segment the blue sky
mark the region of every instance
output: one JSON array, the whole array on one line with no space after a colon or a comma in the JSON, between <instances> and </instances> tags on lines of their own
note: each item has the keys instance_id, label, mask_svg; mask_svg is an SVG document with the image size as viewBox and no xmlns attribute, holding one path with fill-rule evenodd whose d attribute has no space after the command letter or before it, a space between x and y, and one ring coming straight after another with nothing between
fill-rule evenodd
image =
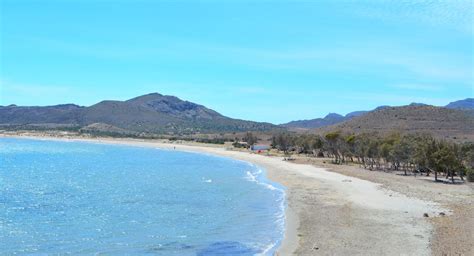
<instances>
[{"instance_id":1,"label":"blue sky","mask_svg":"<svg viewBox=\"0 0 474 256\"><path fill-rule=\"evenodd\" d=\"M277 123L324 116L329 112L347 113L356 110L368 110L380 105L401 105L417 102L444 105L451 101L474 96L473 3L469 1L261 1L149 1L48 1L0 0L0 105L48 105L66 103L90 105L104 99L123 100L151 92L174 95L206 106L231 117Z\"/></svg>"}]
</instances>

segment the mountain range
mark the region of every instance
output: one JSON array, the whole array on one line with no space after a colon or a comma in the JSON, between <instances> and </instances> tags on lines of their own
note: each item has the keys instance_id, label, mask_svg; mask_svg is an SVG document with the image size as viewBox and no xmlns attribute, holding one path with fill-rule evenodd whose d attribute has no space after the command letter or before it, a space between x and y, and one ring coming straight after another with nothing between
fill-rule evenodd
<instances>
[{"instance_id":1,"label":"mountain range","mask_svg":"<svg viewBox=\"0 0 474 256\"><path fill-rule=\"evenodd\" d=\"M230 118L204 106L177 98L156 93L152 93L123 101L108 100L86 107L73 104L66 104L51 106L0 106L0 129L16 130L21 129L33 129L37 130L62 129L92 133L131 135L152 134L165 134L178 135L208 133L228 133L252 131L263 132L280 131L285 130L318 132L322 133L331 130L338 130L357 133L364 132L377 132L382 133L396 130L406 132L428 132L443 138L469 140L474 140L474 99L470 98L450 103L442 108L419 103L413 103L407 106L394 107L386 106L381 106L371 111L355 111L344 116L334 113L329 114L325 117L308 120L294 121L279 126L268 123L256 122Z\"/></svg>"},{"instance_id":2,"label":"mountain range","mask_svg":"<svg viewBox=\"0 0 474 256\"><path fill-rule=\"evenodd\" d=\"M173 96L168 96L157 93L152 93L124 101L114 101L108 100L86 107L70 104L40 107L25 107L13 105L0 107L0 125L4 126L29 127L35 127L39 129L58 128L76 128L85 131L132 133L169 133L176 134L199 133L253 131L266 131L280 128L274 124L235 119L224 116L215 111L198 104L182 100Z\"/></svg>"},{"instance_id":3,"label":"mountain range","mask_svg":"<svg viewBox=\"0 0 474 256\"><path fill-rule=\"evenodd\" d=\"M356 111L348 113L344 116L336 113L330 113L323 118L317 118L309 120L304 120L292 121L288 123L283 124L279 125L287 128L306 129L313 129L332 125L346 121L356 117L363 115L371 111ZM380 106L374 110L383 109L389 106Z\"/></svg>"},{"instance_id":4,"label":"mountain range","mask_svg":"<svg viewBox=\"0 0 474 256\"><path fill-rule=\"evenodd\" d=\"M431 106L427 105L415 105L411 105L398 107L388 107L372 111L365 114L340 123L315 129L315 131L323 134L329 131L340 131L350 133L368 133L375 132L381 134L397 131L408 133L429 133L439 138L452 140L465 141L474 141L474 109L464 109Z\"/></svg>"},{"instance_id":5,"label":"mountain range","mask_svg":"<svg viewBox=\"0 0 474 256\"><path fill-rule=\"evenodd\" d=\"M292 129L296 130L301 129L314 129L323 127L330 126L348 121L357 117L362 116L370 112L377 111L385 109L390 108L390 106L380 106L375 109L370 111L357 111L349 113L344 116L336 113L331 113L323 118L317 118L308 120L304 120L292 121L281 125L281 126ZM469 98L453 102L443 107L450 109L461 110L474 110L474 98ZM408 106L428 106L428 105L421 103L412 103Z\"/></svg>"}]
</instances>

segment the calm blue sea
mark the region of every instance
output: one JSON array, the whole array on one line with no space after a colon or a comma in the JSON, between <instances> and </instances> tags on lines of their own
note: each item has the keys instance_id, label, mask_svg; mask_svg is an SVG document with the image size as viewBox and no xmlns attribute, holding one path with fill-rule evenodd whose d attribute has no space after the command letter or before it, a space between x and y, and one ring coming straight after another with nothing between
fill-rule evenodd
<instances>
[{"instance_id":1,"label":"calm blue sea","mask_svg":"<svg viewBox=\"0 0 474 256\"><path fill-rule=\"evenodd\" d=\"M261 169L248 163L225 158L201 154L140 147L87 143L5 138L0 138L0 254L50 254L159 255L253 255L257 254L272 255L284 234L284 192L283 188L266 180Z\"/></svg>"}]
</instances>

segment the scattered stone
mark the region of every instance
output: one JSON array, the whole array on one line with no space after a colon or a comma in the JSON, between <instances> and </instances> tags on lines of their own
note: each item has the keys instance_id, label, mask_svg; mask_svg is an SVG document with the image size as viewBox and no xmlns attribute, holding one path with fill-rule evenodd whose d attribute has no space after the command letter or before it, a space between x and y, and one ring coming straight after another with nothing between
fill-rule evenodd
<instances>
[{"instance_id":1,"label":"scattered stone","mask_svg":"<svg viewBox=\"0 0 474 256\"><path fill-rule=\"evenodd\" d=\"M315 246L311 249L315 250L319 250L319 247Z\"/></svg>"},{"instance_id":2,"label":"scattered stone","mask_svg":"<svg viewBox=\"0 0 474 256\"><path fill-rule=\"evenodd\" d=\"M439 214L440 216L444 216L447 215L443 212L440 212Z\"/></svg>"},{"instance_id":3,"label":"scattered stone","mask_svg":"<svg viewBox=\"0 0 474 256\"><path fill-rule=\"evenodd\" d=\"M429 217L428 213L424 213L423 216L424 217Z\"/></svg>"},{"instance_id":4,"label":"scattered stone","mask_svg":"<svg viewBox=\"0 0 474 256\"><path fill-rule=\"evenodd\" d=\"M346 179L344 180L341 181L343 182L352 182L352 180Z\"/></svg>"}]
</instances>

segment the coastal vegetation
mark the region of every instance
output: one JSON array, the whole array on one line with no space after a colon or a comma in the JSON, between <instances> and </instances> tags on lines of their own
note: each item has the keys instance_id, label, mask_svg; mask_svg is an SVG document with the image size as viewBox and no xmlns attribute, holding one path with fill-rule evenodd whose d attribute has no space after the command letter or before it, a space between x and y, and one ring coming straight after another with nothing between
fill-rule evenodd
<instances>
[{"instance_id":1,"label":"coastal vegetation","mask_svg":"<svg viewBox=\"0 0 474 256\"><path fill-rule=\"evenodd\" d=\"M416 174L429 176L433 174L435 181L439 181L440 174L455 183L455 175L463 181L467 175L468 181L474 181L474 143L466 142L461 144L450 141L435 138L428 134L403 134L395 132L387 135L372 133L352 134L339 131L333 131L322 135L312 134L278 133L271 138L272 147L286 154L303 154L318 157L330 157L334 164L358 164L365 169L387 171L401 171L403 175Z\"/></svg>"}]
</instances>

